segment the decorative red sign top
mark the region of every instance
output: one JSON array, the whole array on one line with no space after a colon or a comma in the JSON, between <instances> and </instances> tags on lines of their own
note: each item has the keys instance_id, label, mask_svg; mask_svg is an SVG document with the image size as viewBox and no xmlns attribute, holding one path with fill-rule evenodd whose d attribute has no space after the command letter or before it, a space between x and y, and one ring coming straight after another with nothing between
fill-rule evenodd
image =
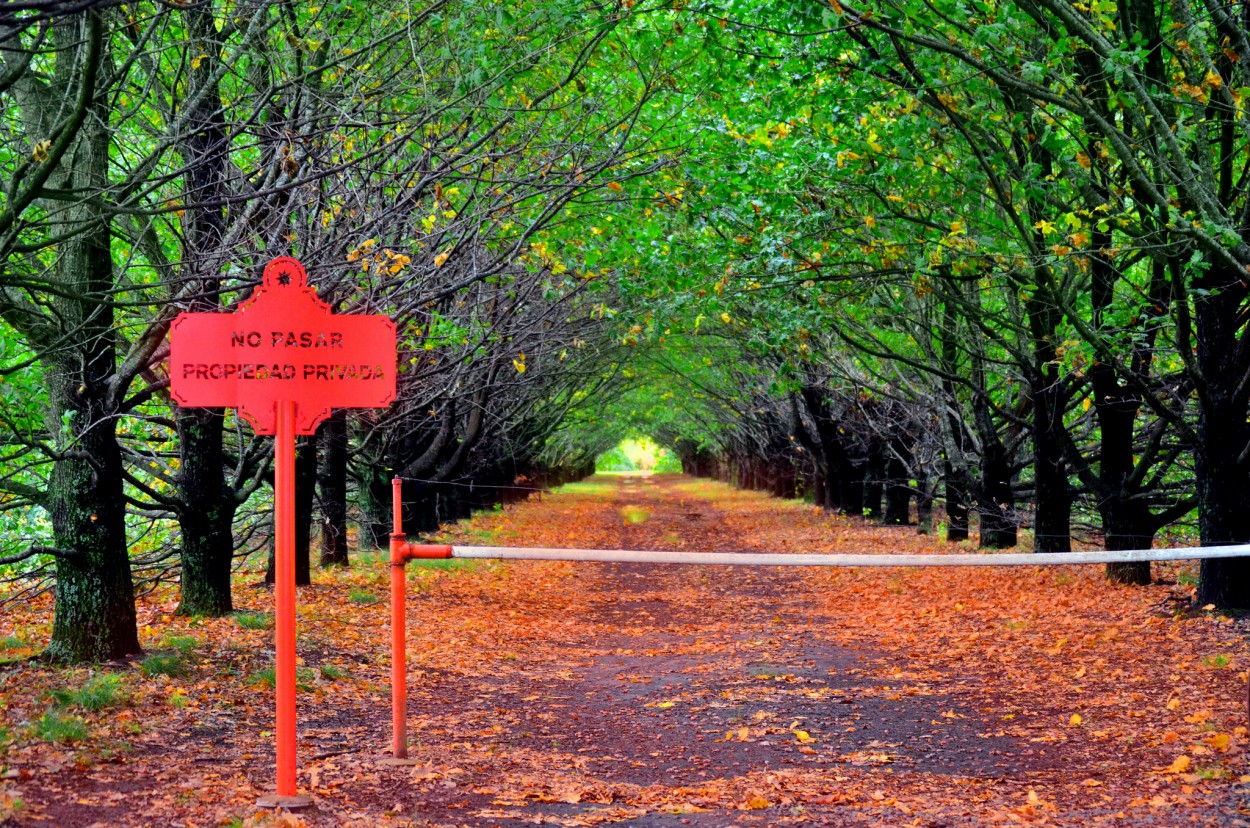
<instances>
[{"instance_id":1,"label":"decorative red sign top","mask_svg":"<svg viewBox=\"0 0 1250 828\"><path fill-rule=\"evenodd\" d=\"M260 435L276 433L275 402L285 399L296 402L296 434L311 434L333 408L385 407L395 399L397 357L395 325L382 315L332 315L330 306L320 301L309 285L304 267L295 258L278 257L266 266L261 287L232 313L180 313L171 326L170 378L172 395L181 406L236 407Z\"/></svg>"}]
</instances>

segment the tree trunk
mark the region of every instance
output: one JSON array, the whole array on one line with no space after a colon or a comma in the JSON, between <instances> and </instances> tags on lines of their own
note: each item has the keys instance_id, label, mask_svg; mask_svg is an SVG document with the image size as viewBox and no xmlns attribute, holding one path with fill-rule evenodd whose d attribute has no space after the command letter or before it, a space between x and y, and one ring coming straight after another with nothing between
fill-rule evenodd
<instances>
[{"instance_id":1,"label":"tree trunk","mask_svg":"<svg viewBox=\"0 0 1250 828\"><path fill-rule=\"evenodd\" d=\"M63 292L49 298L53 321L30 338L46 348L42 358L48 401L45 425L58 444L45 502L51 518L55 546L63 553L56 558L56 590L52 635L45 654L50 658L72 662L103 661L140 652L132 579L126 539L122 457L116 436L119 396L109 387L116 371L115 337L111 304L113 281L109 216L92 198L57 206L58 219L52 231L70 234L56 248L55 278ZM58 88L77 97L79 88L94 89L96 71L103 67L104 23L100 9L65 18L54 26L61 50L55 65ZM93 194L107 192L110 143L107 100L101 95L90 102L74 148L66 155L67 171L55 184L71 191Z\"/></svg>"},{"instance_id":2,"label":"tree trunk","mask_svg":"<svg viewBox=\"0 0 1250 828\"><path fill-rule=\"evenodd\" d=\"M948 461L944 467L945 508L947 521L946 540L953 543L969 539L970 484L964 471L956 468Z\"/></svg>"},{"instance_id":3,"label":"tree trunk","mask_svg":"<svg viewBox=\"0 0 1250 828\"><path fill-rule=\"evenodd\" d=\"M311 571L310 554L313 505L317 476L317 438L315 434L296 437L295 466L294 531L295 585L300 586L311 585ZM272 545L265 578L265 584L275 584L275 550Z\"/></svg>"},{"instance_id":4,"label":"tree trunk","mask_svg":"<svg viewBox=\"0 0 1250 828\"><path fill-rule=\"evenodd\" d=\"M232 528L237 505L224 480L223 417L220 409L178 408L175 417L179 436L180 464L177 481L180 504L178 515L181 538L181 591L177 614L192 616L221 616L232 612L231 577L234 547Z\"/></svg>"},{"instance_id":5,"label":"tree trunk","mask_svg":"<svg viewBox=\"0 0 1250 828\"><path fill-rule=\"evenodd\" d=\"M321 426L325 455L325 464L319 469L318 480L322 518L321 525L320 564L323 568L348 565L347 508L347 476L348 446L345 411L338 410Z\"/></svg>"},{"instance_id":6,"label":"tree trunk","mask_svg":"<svg viewBox=\"0 0 1250 828\"><path fill-rule=\"evenodd\" d=\"M869 441L868 448L868 455L863 482L863 507L859 513L872 520L878 521L882 520L882 500L885 486L886 468L885 450L881 441L874 438Z\"/></svg>"},{"instance_id":7,"label":"tree trunk","mask_svg":"<svg viewBox=\"0 0 1250 828\"><path fill-rule=\"evenodd\" d=\"M1034 450L1035 495L1036 509L1034 527L1034 551L1040 553L1067 552L1071 550L1071 491L1063 441L1063 415L1065 404L1054 367L1048 364L1047 371L1033 389L1033 414L1032 423Z\"/></svg>"},{"instance_id":8,"label":"tree trunk","mask_svg":"<svg viewBox=\"0 0 1250 828\"><path fill-rule=\"evenodd\" d=\"M1201 400L1198 428L1200 443L1196 468L1200 536L1203 546L1250 543L1250 477L1247 473L1245 457L1250 453L1250 425L1247 421L1246 356L1247 341L1237 339L1241 326L1241 312L1247 291L1240 280L1242 274L1208 273L1207 294L1194 297L1197 356L1206 387ZM1200 605L1213 604L1222 609L1250 609L1250 557L1201 561L1197 600Z\"/></svg>"}]
</instances>

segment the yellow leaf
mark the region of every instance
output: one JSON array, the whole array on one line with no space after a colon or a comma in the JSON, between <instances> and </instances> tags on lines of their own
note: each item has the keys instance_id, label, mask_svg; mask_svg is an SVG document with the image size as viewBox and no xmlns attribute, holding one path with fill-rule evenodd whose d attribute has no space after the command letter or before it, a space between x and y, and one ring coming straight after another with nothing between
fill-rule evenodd
<instances>
[{"instance_id":1,"label":"yellow leaf","mask_svg":"<svg viewBox=\"0 0 1250 828\"><path fill-rule=\"evenodd\" d=\"M1204 84L1216 89L1220 88L1223 84L1221 76L1213 70L1208 70L1204 79Z\"/></svg>"},{"instance_id":2,"label":"yellow leaf","mask_svg":"<svg viewBox=\"0 0 1250 828\"><path fill-rule=\"evenodd\" d=\"M1078 726L1082 723L1083 719L1079 713L1075 713L1070 717L1069 724L1072 726Z\"/></svg>"},{"instance_id":3,"label":"yellow leaf","mask_svg":"<svg viewBox=\"0 0 1250 828\"><path fill-rule=\"evenodd\" d=\"M526 366L523 361L519 361L514 359L512 362L516 371L520 374L524 374L526 370Z\"/></svg>"},{"instance_id":4,"label":"yellow leaf","mask_svg":"<svg viewBox=\"0 0 1250 828\"><path fill-rule=\"evenodd\" d=\"M1079 679L1085 676L1087 671L1085 666L1081 665L1074 674L1074 678ZM1087 400L1088 403L1088 397Z\"/></svg>"},{"instance_id":5,"label":"yellow leaf","mask_svg":"<svg viewBox=\"0 0 1250 828\"><path fill-rule=\"evenodd\" d=\"M436 267L441 267L446 262L449 257L449 253L443 252L436 255L434 259L434 263Z\"/></svg>"},{"instance_id":6,"label":"yellow leaf","mask_svg":"<svg viewBox=\"0 0 1250 828\"><path fill-rule=\"evenodd\" d=\"M796 738L800 744L807 744L816 742L817 740L810 736L808 732L801 730L794 730L793 733L795 734Z\"/></svg>"},{"instance_id":7,"label":"yellow leaf","mask_svg":"<svg viewBox=\"0 0 1250 828\"><path fill-rule=\"evenodd\" d=\"M867 227L872 228L876 226L876 218L870 215L863 218L864 222Z\"/></svg>"},{"instance_id":8,"label":"yellow leaf","mask_svg":"<svg viewBox=\"0 0 1250 828\"><path fill-rule=\"evenodd\" d=\"M727 324L731 321L731 316L727 313L722 313L720 318L723 322Z\"/></svg>"},{"instance_id":9,"label":"yellow leaf","mask_svg":"<svg viewBox=\"0 0 1250 828\"><path fill-rule=\"evenodd\" d=\"M758 795L754 795L746 801L745 806L748 809L764 809L769 807L771 803L766 799Z\"/></svg>"},{"instance_id":10,"label":"yellow leaf","mask_svg":"<svg viewBox=\"0 0 1250 828\"><path fill-rule=\"evenodd\" d=\"M666 709L674 706L675 702L671 701L664 701L656 704L655 706L658 708Z\"/></svg>"},{"instance_id":11,"label":"yellow leaf","mask_svg":"<svg viewBox=\"0 0 1250 828\"><path fill-rule=\"evenodd\" d=\"M198 69L202 62L207 58L206 54L201 53L192 59L191 64L192 69Z\"/></svg>"},{"instance_id":12,"label":"yellow leaf","mask_svg":"<svg viewBox=\"0 0 1250 828\"><path fill-rule=\"evenodd\" d=\"M1083 400L1082 407L1082 411L1088 411L1092 404L1092 400L1088 397ZM1084 667L1081 668L1082 673L1083 675ZM1077 676L1078 678L1081 676Z\"/></svg>"},{"instance_id":13,"label":"yellow leaf","mask_svg":"<svg viewBox=\"0 0 1250 828\"><path fill-rule=\"evenodd\" d=\"M1230 736L1226 733L1215 733L1207 736L1204 740L1209 746L1222 751L1227 750L1230 742Z\"/></svg>"},{"instance_id":14,"label":"yellow leaf","mask_svg":"<svg viewBox=\"0 0 1250 828\"><path fill-rule=\"evenodd\" d=\"M35 144L32 152L32 156L35 161L41 162L47 159L49 151L52 145L51 140L46 139Z\"/></svg>"},{"instance_id":15,"label":"yellow leaf","mask_svg":"<svg viewBox=\"0 0 1250 828\"><path fill-rule=\"evenodd\" d=\"M1036 806L1041 804L1041 799L1034 789L1030 788L1028 792L1027 799L1028 804Z\"/></svg>"},{"instance_id":16,"label":"yellow leaf","mask_svg":"<svg viewBox=\"0 0 1250 828\"><path fill-rule=\"evenodd\" d=\"M607 188L615 192L619 192L623 189L622 185L618 182L613 181L607 184Z\"/></svg>"},{"instance_id":17,"label":"yellow leaf","mask_svg":"<svg viewBox=\"0 0 1250 828\"><path fill-rule=\"evenodd\" d=\"M1077 161L1080 166L1087 170L1091 168L1091 162L1090 157L1083 151L1077 153L1076 158Z\"/></svg>"},{"instance_id":18,"label":"yellow leaf","mask_svg":"<svg viewBox=\"0 0 1250 828\"><path fill-rule=\"evenodd\" d=\"M1172 697L1167 701L1166 705L1166 709L1170 711L1174 711L1180 706L1180 701L1178 697Z\"/></svg>"},{"instance_id":19,"label":"yellow leaf","mask_svg":"<svg viewBox=\"0 0 1250 828\"><path fill-rule=\"evenodd\" d=\"M1187 772L1190 767L1191 761L1188 756L1183 755L1176 758L1168 768L1155 771L1152 773L1161 774L1181 774Z\"/></svg>"}]
</instances>

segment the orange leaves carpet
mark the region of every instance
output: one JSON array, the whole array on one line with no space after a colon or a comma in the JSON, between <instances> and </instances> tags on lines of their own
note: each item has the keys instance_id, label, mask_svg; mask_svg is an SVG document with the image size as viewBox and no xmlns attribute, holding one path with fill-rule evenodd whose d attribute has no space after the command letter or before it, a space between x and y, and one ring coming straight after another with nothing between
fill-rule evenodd
<instances>
[{"instance_id":1,"label":"orange leaves carpet","mask_svg":"<svg viewBox=\"0 0 1250 828\"><path fill-rule=\"evenodd\" d=\"M516 562L409 566L410 768L381 765L389 747L388 567L379 556L358 557L350 571L316 574L314 587L300 589L300 788L316 805L295 815L258 810L254 800L273 789L272 631L252 617L203 620L175 618L176 594L156 592L141 607L144 647L179 667L162 673L148 661L64 671L30 662L50 624L47 599L12 606L0 622L7 663L0 672L0 825L124 826L697 826L1250 825L1250 770L1247 766L1247 623L1189 607L1192 566L1155 565L1156 584L1145 588L1110 587L1096 568L796 569ZM879 528L793 503L680 477L599 477L448 529L443 539L474 544L748 551L958 552L909 528ZM71 694L106 671L117 675L115 697L94 711ZM271 597L251 571L235 589L243 608L268 613ZM64 734L47 717L79 721L81 732Z\"/></svg>"}]
</instances>

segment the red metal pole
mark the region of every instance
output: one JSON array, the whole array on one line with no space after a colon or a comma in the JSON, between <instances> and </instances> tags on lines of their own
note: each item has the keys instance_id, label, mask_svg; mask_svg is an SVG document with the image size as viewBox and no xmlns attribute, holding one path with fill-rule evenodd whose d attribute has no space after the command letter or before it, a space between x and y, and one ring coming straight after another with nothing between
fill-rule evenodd
<instances>
[{"instance_id":1,"label":"red metal pole","mask_svg":"<svg viewBox=\"0 0 1250 828\"><path fill-rule=\"evenodd\" d=\"M402 527L402 480L397 476L392 480L393 494L393 522L390 544L392 627L392 711L393 723L392 758L398 760L407 759L406 718L406 661L405 550L406 545Z\"/></svg>"},{"instance_id":2,"label":"red metal pole","mask_svg":"<svg viewBox=\"0 0 1250 828\"><path fill-rule=\"evenodd\" d=\"M275 671L277 754L277 796L282 797L296 797L296 668L294 536L295 520L295 401L277 401L277 425L275 442L274 526L275 536L275 609L276 667Z\"/></svg>"}]
</instances>

